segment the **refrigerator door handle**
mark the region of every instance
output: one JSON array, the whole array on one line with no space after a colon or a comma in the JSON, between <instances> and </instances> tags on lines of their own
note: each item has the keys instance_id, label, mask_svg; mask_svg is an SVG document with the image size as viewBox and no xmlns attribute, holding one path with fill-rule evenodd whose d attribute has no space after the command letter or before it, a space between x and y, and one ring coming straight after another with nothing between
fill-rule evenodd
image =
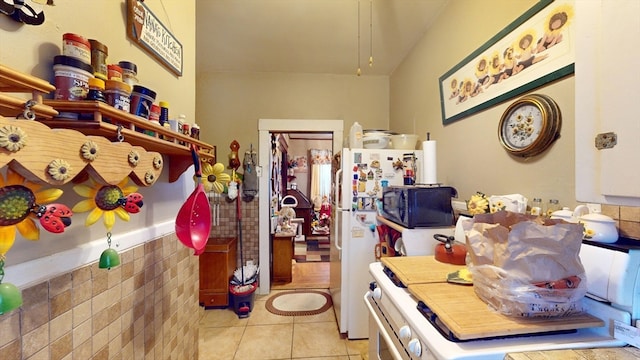
<instances>
[{"instance_id":1,"label":"refrigerator door handle","mask_svg":"<svg viewBox=\"0 0 640 360\"><path fill-rule=\"evenodd\" d=\"M339 229L340 231L339 222L342 221L341 217L343 209L341 206L343 200L339 197L340 193L342 174L343 169L338 169L335 174L334 187L334 198L336 201L336 206L334 226L334 234L333 238L335 247L339 252L343 249L338 244L338 238L342 235L338 233Z\"/></svg>"},{"instance_id":2,"label":"refrigerator door handle","mask_svg":"<svg viewBox=\"0 0 640 360\"><path fill-rule=\"evenodd\" d=\"M337 211L343 210L341 206L342 202L342 198L338 195L340 195L340 189L342 185L342 178L341 178L343 170L342 169L338 169L335 174L334 185L334 196L336 208Z\"/></svg>"}]
</instances>

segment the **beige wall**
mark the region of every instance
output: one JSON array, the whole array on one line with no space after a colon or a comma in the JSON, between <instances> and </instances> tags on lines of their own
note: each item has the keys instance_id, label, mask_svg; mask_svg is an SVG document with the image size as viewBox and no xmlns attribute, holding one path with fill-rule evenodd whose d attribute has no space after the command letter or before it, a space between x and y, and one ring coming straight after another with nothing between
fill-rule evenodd
<instances>
[{"instance_id":1,"label":"beige wall","mask_svg":"<svg viewBox=\"0 0 640 360\"><path fill-rule=\"evenodd\" d=\"M446 126L442 126L438 78L504 28L538 1L504 0L491 2L491 9L489 14L486 2L454 0L450 2L433 26L396 71L392 75L390 81L390 128L395 131L416 133L425 141L427 131L431 133L431 139L437 141L438 181L456 187L461 200L467 199L477 191L492 194L520 193L529 198L540 197L544 200L558 199L561 205L575 206L574 168L574 80L573 76L533 91L549 95L554 98L561 108L563 119L561 136L548 151L537 157L526 160L511 157L501 147L497 134L499 119L511 100Z\"/></svg>"},{"instance_id":2,"label":"beige wall","mask_svg":"<svg viewBox=\"0 0 640 360\"><path fill-rule=\"evenodd\" d=\"M229 152L229 145L235 138L240 144L242 153L247 150L252 143L256 150L258 146L258 119L342 119L348 135L348 129L354 121L359 121L366 128L388 128L388 107L389 89L387 77L375 77L343 75L311 74L257 73L199 73L197 87L197 110L198 122L201 126L201 139L217 146L218 156L226 164ZM317 130L323 130L320 122Z\"/></svg>"}]
</instances>

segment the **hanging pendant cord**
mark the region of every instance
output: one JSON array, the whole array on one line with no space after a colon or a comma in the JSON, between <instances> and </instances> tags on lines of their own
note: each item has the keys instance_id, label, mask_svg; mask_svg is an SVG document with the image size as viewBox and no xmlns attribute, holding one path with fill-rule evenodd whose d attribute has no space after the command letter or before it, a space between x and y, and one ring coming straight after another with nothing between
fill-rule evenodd
<instances>
[{"instance_id":1,"label":"hanging pendant cord","mask_svg":"<svg viewBox=\"0 0 640 360\"><path fill-rule=\"evenodd\" d=\"M360 57L360 0L358 0L357 6L358 4L357 21L358 19L357 26L358 26L357 33L357 60L358 64L357 69L357 76L361 76Z\"/></svg>"},{"instance_id":2,"label":"hanging pendant cord","mask_svg":"<svg viewBox=\"0 0 640 360\"><path fill-rule=\"evenodd\" d=\"M373 41L372 22L372 4L373 0L370 0L370 49L369 66L372 67L373 65Z\"/></svg>"}]
</instances>

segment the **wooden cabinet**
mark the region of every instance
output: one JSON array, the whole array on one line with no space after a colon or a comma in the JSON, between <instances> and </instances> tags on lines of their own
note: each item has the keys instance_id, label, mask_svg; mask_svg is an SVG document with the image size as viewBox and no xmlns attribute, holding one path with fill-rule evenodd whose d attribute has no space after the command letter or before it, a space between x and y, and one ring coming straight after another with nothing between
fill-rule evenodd
<instances>
[{"instance_id":1,"label":"wooden cabinet","mask_svg":"<svg viewBox=\"0 0 640 360\"><path fill-rule=\"evenodd\" d=\"M640 68L632 65L626 66L624 59L637 59L640 55L640 47L627 45L622 51L621 44L636 44L640 35L640 2L631 0L615 2L595 1L576 2L575 92L576 196L577 201L633 206L640 206L640 187L637 180L640 176L640 122L636 113L638 100L640 96ZM615 134L615 142L611 140Z\"/></svg>"},{"instance_id":2,"label":"wooden cabinet","mask_svg":"<svg viewBox=\"0 0 640 360\"><path fill-rule=\"evenodd\" d=\"M205 250L199 257L199 280L200 284L199 299L200 304L206 307L225 307L229 305L229 282L232 277L237 265L237 238L213 237L208 240Z\"/></svg>"},{"instance_id":3,"label":"wooden cabinet","mask_svg":"<svg viewBox=\"0 0 640 360\"><path fill-rule=\"evenodd\" d=\"M292 261L294 253L294 247L293 242L296 234L294 226L292 231L287 232L275 233L272 237L273 241L272 246L272 282L277 283L288 283L292 281Z\"/></svg>"}]
</instances>

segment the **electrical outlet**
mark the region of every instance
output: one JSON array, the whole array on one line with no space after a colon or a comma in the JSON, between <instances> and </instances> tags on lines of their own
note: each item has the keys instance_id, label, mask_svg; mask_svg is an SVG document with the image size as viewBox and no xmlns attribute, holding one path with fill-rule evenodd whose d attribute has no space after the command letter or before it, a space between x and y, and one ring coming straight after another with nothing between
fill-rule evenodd
<instances>
[{"instance_id":1,"label":"electrical outlet","mask_svg":"<svg viewBox=\"0 0 640 360\"><path fill-rule=\"evenodd\" d=\"M246 266L253 266L254 264L255 263L251 260L247 260L246 262Z\"/></svg>"},{"instance_id":2,"label":"electrical outlet","mask_svg":"<svg viewBox=\"0 0 640 360\"><path fill-rule=\"evenodd\" d=\"M452 200L452 202L451 202L453 210L460 211L466 211L467 209L467 205L465 201Z\"/></svg>"},{"instance_id":3,"label":"electrical outlet","mask_svg":"<svg viewBox=\"0 0 640 360\"><path fill-rule=\"evenodd\" d=\"M597 213L601 212L601 204L589 203L588 202L587 206L589 210L590 213L594 213L599 212Z\"/></svg>"},{"instance_id":4,"label":"electrical outlet","mask_svg":"<svg viewBox=\"0 0 640 360\"><path fill-rule=\"evenodd\" d=\"M256 169L256 173L257 177L261 177L262 175L262 168L261 166L257 166Z\"/></svg>"}]
</instances>

